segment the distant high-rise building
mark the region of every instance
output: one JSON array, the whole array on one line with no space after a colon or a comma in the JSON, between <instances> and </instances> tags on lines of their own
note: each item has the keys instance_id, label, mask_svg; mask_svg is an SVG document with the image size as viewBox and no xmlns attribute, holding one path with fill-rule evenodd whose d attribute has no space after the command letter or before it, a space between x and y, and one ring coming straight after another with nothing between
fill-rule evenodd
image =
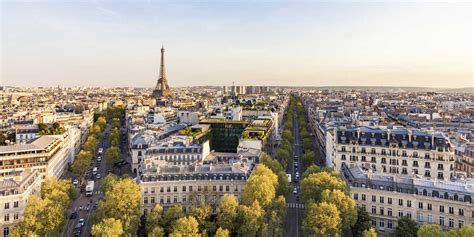
<instances>
[{"instance_id":1,"label":"distant high-rise building","mask_svg":"<svg viewBox=\"0 0 474 237\"><path fill-rule=\"evenodd\" d=\"M153 91L152 96L156 98L170 97L172 93L167 82L164 61L164 48L162 45L161 52L161 57L160 72L156 87Z\"/></svg>"}]
</instances>

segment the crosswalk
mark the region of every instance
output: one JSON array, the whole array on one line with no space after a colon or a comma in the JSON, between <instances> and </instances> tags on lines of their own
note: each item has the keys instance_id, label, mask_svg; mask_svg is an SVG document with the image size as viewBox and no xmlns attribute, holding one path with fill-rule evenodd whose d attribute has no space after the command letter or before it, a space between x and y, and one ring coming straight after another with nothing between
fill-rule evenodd
<instances>
[{"instance_id":1,"label":"crosswalk","mask_svg":"<svg viewBox=\"0 0 474 237\"><path fill-rule=\"evenodd\" d=\"M304 209L304 204L302 203L287 203L288 208L300 209Z\"/></svg>"}]
</instances>

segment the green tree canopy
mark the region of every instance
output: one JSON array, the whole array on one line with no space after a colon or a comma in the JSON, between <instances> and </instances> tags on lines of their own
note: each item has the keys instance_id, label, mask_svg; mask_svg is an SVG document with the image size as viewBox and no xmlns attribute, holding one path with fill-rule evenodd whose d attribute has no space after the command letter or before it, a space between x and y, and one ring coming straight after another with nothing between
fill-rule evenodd
<instances>
[{"instance_id":1,"label":"green tree canopy","mask_svg":"<svg viewBox=\"0 0 474 237\"><path fill-rule=\"evenodd\" d=\"M377 237L377 233L375 229L371 227L371 228L368 229L363 231L362 233L362 237Z\"/></svg>"},{"instance_id":2,"label":"green tree canopy","mask_svg":"<svg viewBox=\"0 0 474 237\"><path fill-rule=\"evenodd\" d=\"M398 220L398 224L396 228L394 233L396 237L415 237L417 236L418 226L417 228L417 223L410 218L405 216Z\"/></svg>"},{"instance_id":3,"label":"green tree canopy","mask_svg":"<svg viewBox=\"0 0 474 237\"><path fill-rule=\"evenodd\" d=\"M468 226L466 225L461 228L451 228L447 234L448 237L461 237L470 236L474 236L474 226Z\"/></svg>"},{"instance_id":4,"label":"green tree canopy","mask_svg":"<svg viewBox=\"0 0 474 237\"><path fill-rule=\"evenodd\" d=\"M146 228L148 233L151 233L156 227L160 227L160 225L162 222L163 216L162 218L163 213L163 209L160 204L156 204L154 208L151 211L146 217Z\"/></svg>"},{"instance_id":5,"label":"green tree canopy","mask_svg":"<svg viewBox=\"0 0 474 237\"><path fill-rule=\"evenodd\" d=\"M109 191L105 193L104 199L100 201L98 205L98 219L100 220L108 218L113 218L121 221L125 234L135 234L137 230L140 220L140 200L141 198L139 185L129 178L119 180L113 184Z\"/></svg>"},{"instance_id":6,"label":"green tree canopy","mask_svg":"<svg viewBox=\"0 0 474 237\"><path fill-rule=\"evenodd\" d=\"M105 153L105 158L108 163L113 164L119 162L121 159L121 152L119 148L117 147L111 146L113 147L108 148Z\"/></svg>"},{"instance_id":7,"label":"green tree canopy","mask_svg":"<svg viewBox=\"0 0 474 237\"><path fill-rule=\"evenodd\" d=\"M369 213L360 207L357 207L357 218L356 222L352 228L351 229L353 236L361 236L363 232L364 231L370 229L372 226L370 217Z\"/></svg>"},{"instance_id":8,"label":"green tree canopy","mask_svg":"<svg viewBox=\"0 0 474 237\"><path fill-rule=\"evenodd\" d=\"M217 225L223 228L231 231L235 231L237 226L236 227L236 222L238 214L239 203L235 196L229 194L225 194L220 200L219 205L217 209Z\"/></svg>"},{"instance_id":9,"label":"green tree canopy","mask_svg":"<svg viewBox=\"0 0 474 237\"><path fill-rule=\"evenodd\" d=\"M439 225L435 224L424 224L418 229L417 233L417 237L442 237L444 236L442 228Z\"/></svg>"},{"instance_id":10,"label":"green tree canopy","mask_svg":"<svg viewBox=\"0 0 474 237\"><path fill-rule=\"evenodd\" d=\"M263 208L259 204L257 200L249 206L244 205L240 205L239 210L240 227L238 231L240 235L247 236L255 236L261 227L262 227L264 214L265 214Z\"/></svg>"},{"instance_id":11,"label":"green tree canopy","mask_svg":"<svg viewBox=\"0 0 474 237\"><path fill-rule=\"evenodd\" d=\"M197 220L193 217L191 216L187 216L189 217L182 217L176 220L174 224L173 225L172 232L171 236L198 236L199 230L198 225L199 225Z\"/></svg>"},{"instance_id":12,"label":"green tree canopy","mask_svg":"<svg viewBox=\"0 0 474 237\"><path fill-rule=\"evenodd\" d=\"M355 201L340 190L324 190L322 193L322 201L336 205L336 206L340 213L341 222L341 226L343 229L352 227L356 223L357 219L357 212L356 205Z\"/></svg>"},{"instance_id":13,"label":"green tree canopy","mask_svg":"<svg viewBox=\"0 0 474 237\"><path fill-rule=\"evenodd\" d=\"M342 190L346 190L346 183L339 178L332 177L330 173L324 172L320 172L318 173L310 174L308 177L304 178L301 182L302 195L302 199L306 202L312 199L316 201L320 201L321 197L322 191L326 189L333 190L331 189Z\"/></svg>"},{"instance_id":14,"label":"green tree canopy","mask_svg":"<svg viewBox=\"0 0 474 237\"><path fill-rule=\"evenodd\" d=\"M92 233L94 236L101 237L117 237L121 236L124 232L122 227L122 223L120 221L113 218L106 218L108 219L103 219L100 223L94 224L92 227Z\"/></svg>"},{"instance_id":15,"label":"green tree canopy","mask_svg":"<svg viewBox=\"0 0 474 237\"><path fill-rule=\"evenodd\" d=\"M339 232L339 228L341 220L340 218L340 214L337 208L334 204L323 202L319 203L310 203L306 211L306 215L303 221L303 228L307 236L336 236Z\"/></svg>"}]
</instances>

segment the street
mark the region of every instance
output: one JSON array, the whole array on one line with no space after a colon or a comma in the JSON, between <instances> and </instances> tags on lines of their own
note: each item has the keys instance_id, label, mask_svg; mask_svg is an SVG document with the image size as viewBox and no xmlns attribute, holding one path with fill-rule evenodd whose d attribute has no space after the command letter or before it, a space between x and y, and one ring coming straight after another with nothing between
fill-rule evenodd
<instances>
[{"instance_id":1,"label":"street","mask_svg":"<svg viewBox=\"0 0 474 237\"><path fill-rule=\"evenodd\" d=\"M97 179L92 175L93 179L87 178L87 176L84 182L85 184L89 180L95 180L93 195L90 197L86 197L84 192L80 192L79 185L78 186L78 198L72 202L68 214L68 219L74 211L77 213L77 218L73 219L69 219L65 229L66 229L64 234L63 232L63 236L74 236L74 228L79 221L79 219L84 218L84 225L81 232L80 236L90 236L91 229L91 225L90 216L93 211L93 207L100 199L103 195L100 190L102 179L108 174L107 170L112 168L110 165L106 165L104 154L101 154L102 158L101 162L97 162L98 152L94 156L94 165L90 168L98 167L97 173L100 174L101 178ZM108 135L110 132L110 127L109 124L101 135L98 142L98 148L103 148L103 153L105 153L106 149L111 146L108 140ZM85 208L88 207L88 210Z\"/></svg>"}]
</instances>

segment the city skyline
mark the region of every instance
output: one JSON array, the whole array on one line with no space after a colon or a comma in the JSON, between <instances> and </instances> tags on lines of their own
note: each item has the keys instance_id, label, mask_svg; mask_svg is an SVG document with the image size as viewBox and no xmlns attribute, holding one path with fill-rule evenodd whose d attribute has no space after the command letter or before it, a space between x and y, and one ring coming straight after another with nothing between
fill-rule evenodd
<instances>
[{"instance_id":1,"label":"city skyline","mask_svg":"<svg viewBox=\"0 0 474 237\"><path fill-rule=\"evenodd\" d=\"M356 3L352 2L322 3L300 2L296 3L274 2L270 3L260 2L246 3L230 2L223 3L211 2L198 4L142 2L135 4L93 1L65 3L44 1L40 3L1 2L2 22L1 85L12 86L77 86L94 87L107 86L154 87L159 74L161 42L164 42L167 52L167 74L170 87L217 85L259 85L282 86L399 86L457 88L474 86L472 51L472 3Z\"/></svg>"}]
</instances>

